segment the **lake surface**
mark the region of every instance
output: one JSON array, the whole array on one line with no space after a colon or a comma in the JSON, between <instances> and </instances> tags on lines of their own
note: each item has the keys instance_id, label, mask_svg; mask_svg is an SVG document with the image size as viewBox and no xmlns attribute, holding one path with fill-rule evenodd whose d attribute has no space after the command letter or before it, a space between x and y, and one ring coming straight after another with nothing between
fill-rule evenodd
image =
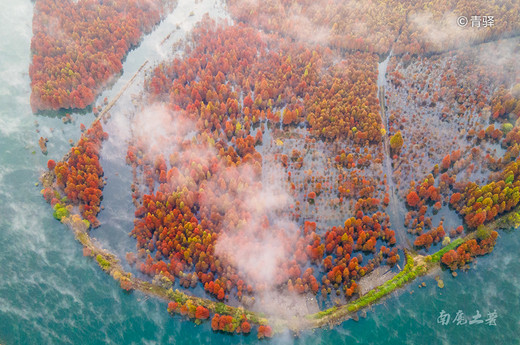
<instances>
[{"instance_id":1,"label":"lake surface","mask_svg":"<svg viewBox=\"0 0 520 345\"><path fill-rule=\"evenodd\" d=\"M166 311L166 303L137 293L127 294L91 260L82 256L81 246L64 226L53 218L50 208L40 195L40 187L35 185L49 158L60 159L70 148L69 139L77 140L80 134L79 123L89 125L93 119L93 114L73 114L74 124L64 124L58 116L32 115L29 103L30 83L28 73L33 5L29 0L0 0L0 79L0 279L0 344L229 344L233 343L250 344L257 342L256 336L231 336L212 332L209 322L199 326L180 317L170 317ZM502 232L493 254L479 258L470 271L460 273L455 279L446 271L438 273L445 282L445 288L439 290L433 277L422 278L377 305L358 321L349 320L331 330L323 329L302 333L297 339L289 334L278 336L268 342L285 344L520 344L520 262L519 258L520 232ZM181 30L188 30L204 11L211 9L216 16L224 16L211 0L195 4L190 1L181 1L178 9L157 30L164 30L146 37L141 47L131 52L124 64L125 73L112 89L105 92L102 97L113 95L147 58L160 59L165 51L158 47L158 42L179 23ZM131 229L119 228L111 215L121 214L118 210L108 208L99 215L103 225L96 231L100 240L117 252L121 234ZM478 310L484 319L496 309L496 327L485 324L461 325L451 322L447 326L436 322L442 309L453 318L459 309L470 319ZM38 146L39 136L49 137L48 156L42 155ZM107 188L106 193L113 193L119 186L115 184ZM426 288L417 288L424 280ZM126 184L120 183L119 188L124 189ZM195 10L195 16L188 15Z\"/></svg>"}]
</instances>

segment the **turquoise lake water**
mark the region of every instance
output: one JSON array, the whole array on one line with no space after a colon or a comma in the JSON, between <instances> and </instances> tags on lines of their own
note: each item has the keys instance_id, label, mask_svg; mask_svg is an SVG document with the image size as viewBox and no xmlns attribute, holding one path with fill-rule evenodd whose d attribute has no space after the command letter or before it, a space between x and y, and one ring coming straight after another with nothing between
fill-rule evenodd
<instances>
[{"instance_id":1,"label":"turquoise lake water","mask_svg":"<svg viewBox=\"0 0 520 345\"><path fill-rule=\"evenodd\" d=\"M68 139L78 140L80 123L91 124L92 115L74 115L75 123L64 125L59 117L32 114L29 106L30 82L28 74L33 4L30 0L0 0L0 79L0 344L242 344L258 343L255 336L230 336L212 332L209 322L198 326L180 317L170 317L166 311L166 303L137 293L127 294L91 260L82 256L81 246L75 241L71 232L53 218L49 207L40 195L40 188L35 185L49 158L60 159L70 147ZM349 320L334 328L301 333L298 338L284 334L264 343L288 344L520 344L520 231L501 232L494 253L478 259L469 272L461 272L455 279L447 272L438 272L446 286L440 290L432 276L420 279L369 310L366 316L358 321ZM485 320L488 312L497 311L496 326L484 324L460 325L450 322L447 326L436 322L442 309L454 316L459 309L469 318L478 311ZM108 209L99 218L107 224L97 230L105 232L98 238L109 246L117 247L117 237L108 216L114 212ZM126 72L138 67L145 51L137 49L129 54L121 82L129 78ZM49 137L48 156L42 155L38 146L39 136ZM418 288L423 280L427 287Z\"/></svg>"}]
</instances>

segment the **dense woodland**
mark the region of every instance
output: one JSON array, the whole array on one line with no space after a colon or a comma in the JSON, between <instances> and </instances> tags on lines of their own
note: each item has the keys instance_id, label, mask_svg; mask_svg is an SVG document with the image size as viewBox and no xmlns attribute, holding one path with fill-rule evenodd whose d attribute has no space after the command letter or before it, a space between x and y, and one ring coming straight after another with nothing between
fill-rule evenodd
<instances>
[{"instance_id":1,"label":"dense woodland","mask_svg":"<svg viewBox=\"0 0 520 345\"><path fill-rule=\"evenodd\" d=\"M519 5L513 1L420 1L413 4L399 0L325 3L275 1L259 2L229 0L229 10L237 23L216 23L206 17L180 45L180 53L153 68L144 81L145 89L132 120L159 124L159 133L136 130L128 145L126 161L133 171L132 197L135 206L133 235L137 248L126 256L139 273L166 287L197 289L205 296L224 303L254 308L256 299L274 292L305 297L315 296L321 308L346 303L362 296L363 278L378 268L397 271L406 249L425 255L436 251L454 239L470 234L472 238L442 256L442 265L450 270L465 269L474 258L492 251L499 233L483 231L483 225L514 209L520 201L520 131L517 120L520 115L520 70L515 58L520 49L519 39L497 40L518 33ZM63 4L38 0L31 72L33 110L86 107L114 73L120 73L122 57L161 17L167 8L131 3L83 1ZM107 137L97 120L62 162L49 161L47 168L55 173L59 192L42 191L60 219L77 209L93 228L98 226L104 174L99 162L101 142ZM252 320L215 313L189 300L168 303L168 311L199 320L210 319L214 331L250 334ZM476 12L497 18L493 28L455 30L436 41L428 37L433 22L456 24L453 15ZM391 52L384 97L378 86L378 63ZM503 52L506 45L508 59L483 58L487 52ZM270 337L273 329L263 324L257 330L258 338ZM477 46L463 48L459 44L461 37ZM88 19L71 21L76 16Z\"/></svg>"},{"instance_id":2,"label":"dense woodland","mask_svg":"<svg viewBox=\"0 0 520 345\"><path fill-rule=\"evenodd\" d=\"M172 7L175 1L121 0L104 1L96 0L63 1L49 0L36 0L33 21L33 37L31 42L32 62L29 71L31 82L31 104L33 111L77 108L82 109L93 103L96 97L115 75L121 72L123 59L128 51L139 42L143 34L150 31Z\"/></svg>"},{"instance_id":3,"label":"dense woodland","mask_svg":"<svg viewBox=\"0 0 520 345\"><path fill-rule=\"evenodd\" d=\"M99 222L96 217L100 210L100 206L104 182L102 178L103 174L103 170L99 162L99 158L102 141L108 137L107 133L103 131L101 124L98 120L87 130L84 133L76 146L72 147L67 159L57 163L53 160L48 160L48 170L55 172L57 187L62 191L64 195L56 195L48 188L43 191L43 197L56 209L55 218L60 219L69 214L72 209L64 210L64 205L77 206L82 217L88 222L89 226L95 228L99 226Z\"/></svg>"},{"instance_id":4,"label":"dense woodland","mask_svg":"<svg viewBox=\"0 0 520 345\"><path fill-rule=\"evenodd\" d=\"M252 294L257 290L266 289L265 282L257 281L253 284L236 269L236 257L217 256L214 249L221 235L226 240L243 241L260 240L275 233L287 252L287 260L278 263L279 269L276 275L276 286L301 293L317 293L321 285L325 297L333 289L349 297L357 292L355 280L370 272L382 259L389 257L389 263L396 263L397 251L376 245L377 240L395 245L394 232L388 229L388 220L384 213L364 214L361 209L341 227L335 227L318 236L315 222L305 221L302 228L288 237L269 220L270 213L249 209L246 200L241 200L241 189L247 188L249 193L261 192L263 187L259 182L264 158L256 149L262 142L262 126L282 126L288 130L308 119L310 132L323 140L340 140L348 138L354 143L381 142L380 122L377 118L378 105L375 86L363 86L375 78L375 62L371 56L355 54L333 66L326 51L319 47L314 50L284 40L276 36L263 38L254 30L243 25L223 27L208 23L194 31L192 40L197 43L186 57L157 67L148 84L151 99L168 101L172 110L185 116L184 121L194 120L198 132L196 141L186 142L181 137L175 146L183 149L166 157L161 153L155 156L147 154L145 138L138 138L128 151L127 160L143 177L141 185L146 185L143 195L135 194L141 205L136 212L137 220L133 233L138 239L140 270L153 276L161 273L171 280L178 279L186 287L202 284L207 292L220 300ZM338 67L351 61L357 66L371 70L369 75L344 69L344 78L337 78ZM317 203L321 188L319 181L305 199L310 203ZM346 121L336 119L344 108L352 109L352 117ZM361 92L345 98L333 93L346 93L351 86ZM379 253L381 257L363 261L362 252ZM326 274L320 284L313 272L322 269ZM284 216L301 222L296 211ZM284 155L279 156L277 164L283 167ZM155 255L145 255L146 248ZM201 157L200 150L204 151L208 157ZM237 232L229 233L229 227Z\"/></svg>"},{"instance_id":5,"label":"dense woodland","mask_svg":"<svg viewBox=\"0 0 520 345\"><path fill-rule=\"evenodd\" d=\"M378 54L387 54L392 48L396 54L408 53L420 54L445 51L465 45L491 40L501 36L518 35L520 27L518 19L520 15L520 4L513 0L504 1L500 0L435 0L407 1L397 0L341 1L337 0L327 1L285 1L281 0L253 1L229 0L230 12L238 20L263 29L269 32L279 32L298 40L328 45L345 50L374 52ZM475 29L470 26L462 28L457 26L457 16L464 16L469 19L474 15L485 16L493 16L495 20L493 27Z\"/></svg>"}]
</instances>

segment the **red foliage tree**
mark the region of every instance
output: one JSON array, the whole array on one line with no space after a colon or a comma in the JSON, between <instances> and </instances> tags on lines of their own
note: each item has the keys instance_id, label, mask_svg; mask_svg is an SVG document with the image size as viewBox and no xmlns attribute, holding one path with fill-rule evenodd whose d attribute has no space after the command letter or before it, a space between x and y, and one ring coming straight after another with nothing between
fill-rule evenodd
<instances>
[{"instance_id":1,"label":"red foliage tree","mask_svg":"<svg viewBox=\"0 0 520 345\"><path fill-rule=\"evenodd\" d=\"M419 203L420 199L418 195L415 191L410 191L412 192L409 192L406 198L407 204L412 207L414 207Z\"/></svg>"},{"instance_id":2,"label":"red foliage tree","mask_svg":"<svg viewBox=\"0 0 520 345\"><path fill-rule=\"evenodd\" d=\"M219 329L220 320L220 316L219 314L215 314L212 319L211 322L212 329L215 331L218 331Z\"/></svg>"},{"instance_id":3,"label":"red foliage tree","mask_svg":"<svg viewBox=\"0 0 520 345\"><path fill-rule=\"evenodd\" d=\"M247 334L248 332L249 334L251 330L251 326L249 322L247 321L243 321L240 326L243 333Z\"/></svg>"},{"instance_id":4,"label":"red foliage tree","mask_svg":"<svg viewBox=\"0 0 520 345\"><path fill-rule=\"evenodd\" d=\"M443 158L441 165L441 169L445 170L449 169L449 168L451 164L451 159L449 154Z\"/></svg>"},{"instance_id":5,"label":"red foliage tree","mask_svg":"<svg viewBox=\"0 0 520 345\"><path fill-rule=\"evenodd\" d=\"M56 165L56 162L54 160L50 159L49 159L47 163L48 170L53 171Z\"/></svg>"},{"instance_id":6,"label":"red foliage tree","mask_svg":"<svg viewBox=\"0 0 520 345\"><path fill-rule=\"evenodd\" d=\"M197 306L195 316L198 319L202 319L200 320L208 319L210 315L209 310L203 306L199 306L201 305Z\"/></svg>"}]
</instances>

